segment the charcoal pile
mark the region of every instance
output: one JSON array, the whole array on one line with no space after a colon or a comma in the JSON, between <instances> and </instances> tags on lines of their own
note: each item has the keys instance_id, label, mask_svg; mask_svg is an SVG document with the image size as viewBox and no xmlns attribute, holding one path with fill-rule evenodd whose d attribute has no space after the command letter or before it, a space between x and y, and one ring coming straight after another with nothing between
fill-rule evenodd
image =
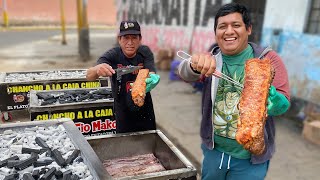
<instances>
[{"instance_id":1,"label":"charcoal pile","mask_svg":"<svg viewBox=\"0 0 320 180\"><path fill-rule=\"evenodd\" d=\"M105 100L113 98L112 93L110 88L99 88L101 89L88 90L90 89L73 90L69 90L62 92L48 92L50 91L43 92L39 92L36 94L38 98L38 102L40 106L71 103L82 102L88 102L92 101Z\"/></svg>"},{"instance_id":2,"label":"charcoal pile","mask_svg":"<svg viewBox=\"0 0 320 180\"><path fill-rule=\"evenodd\" d=\"M59 70L55 71L49 71L39 72L19 73L8 73L5 78L4 81L7 82L23 82L28 81L43 80L47 80L66 79L72 79L85 78L86 76L86 70L63 71Z\"/></svg>"},{"instance_id":3,"label":"charcoal pile","mask_svg":"<svg viewBox=\"0 0 320 180\"><path fill-rule=\"evenodd\" d=\"M92 175L81 154L80 150L76 147L68 136L65 128L61 125L57 126L50 126L46 127L42 126L37 126L16 130L7 129L0 136L0 179L9 180L23 179L24 180L36 180L38 179L45 180L58 179L56 180L65 179L76 180L80 179L91 180L95 179Z\"/></svg>"}]
</instances>

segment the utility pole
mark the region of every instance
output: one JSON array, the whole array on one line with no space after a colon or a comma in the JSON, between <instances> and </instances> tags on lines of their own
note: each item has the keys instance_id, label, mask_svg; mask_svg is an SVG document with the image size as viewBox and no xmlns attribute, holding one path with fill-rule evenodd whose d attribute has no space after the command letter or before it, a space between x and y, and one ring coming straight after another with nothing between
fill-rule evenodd
<instances>
[{"instance_id":1,"label":"utility pole","mask_svg":"<svg viewBox=\"0 0 320 180\"><path fill-rule=\"evenodd\" d=\"M60 4L61 20L61 24L62 40L62 45L66 45L67 44L66 39L66 35L65 22L64 7L64 0L60 0Z\"/></svg>"},{"instance_id":2,"label":"utility pole","mask_svg":"<svg viewBox=\"0 0 320 180\"><path fill-rule=\"evenodd\" d=\"M7 5L6 0L2 0L3 4L3 25L4 27L8 27L9 26L9 22L7 10Z\"/></svg>"},{"instance_id":3,"label":"utility pole","mask_svg":"<svg viewBox=\"0 0 320 180\"><path fill-rule=\"evenodd\" d=\"M78 38L79 36L78 50L82 61L86 61L89 60L90 56L90 51L89 32L89 27L87 17L87 0L77 0L77 5L78 11L77 16L78 14Z\"/></svg>"},{"instance_id":4,"label":"utility pole","mask_svg":"<svg viewBox=\"0 0 320 180\"><path fill-rule=\"evenodd\" d=\"M82 0L77 0L77 25L78 33L78 37L80 37L80 31L83 23L82 22L82 17L83 11L82 4Z\"/></svg>"}]
</instances>

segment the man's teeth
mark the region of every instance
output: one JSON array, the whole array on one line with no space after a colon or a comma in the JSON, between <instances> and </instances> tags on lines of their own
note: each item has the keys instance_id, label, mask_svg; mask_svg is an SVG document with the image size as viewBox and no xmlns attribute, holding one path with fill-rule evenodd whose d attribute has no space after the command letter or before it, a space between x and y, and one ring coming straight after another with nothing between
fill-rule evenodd
<instances>
[{"instance_id":1,"label":"man's teeth","mask_svg":"<svg viewBox=\"0 0 320 180\"><path fill-rule=\"evenodd\" d=\"M236 38L225 38L226 41L231 41L236 40Z\"/></svg>"}]
</instances>

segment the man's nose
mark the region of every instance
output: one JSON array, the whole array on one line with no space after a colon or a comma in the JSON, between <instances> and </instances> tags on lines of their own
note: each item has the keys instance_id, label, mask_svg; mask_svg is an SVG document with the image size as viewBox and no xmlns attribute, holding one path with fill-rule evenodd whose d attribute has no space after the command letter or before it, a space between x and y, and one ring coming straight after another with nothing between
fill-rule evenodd
<instances>
[{"instance_id":1,"label":"man's nose","mask_svg":"<svg viewBox=\"0 0 320 180\"><path fill-rule=\"evenodd\" d=\"M128 40L128 44L132 44L133 43L133 39L129 38Z\"/></svg>"},{"instance_id":2,"label":"man's nose","mask_svg":"<svg viewBox=\"0 0 320 180\"><path fill-rule=\"evenodd\" d=\"M233 27L230 25L228 25L225 33L228 34L232 34L234 31Z\"/></svg>"}]
</instances>

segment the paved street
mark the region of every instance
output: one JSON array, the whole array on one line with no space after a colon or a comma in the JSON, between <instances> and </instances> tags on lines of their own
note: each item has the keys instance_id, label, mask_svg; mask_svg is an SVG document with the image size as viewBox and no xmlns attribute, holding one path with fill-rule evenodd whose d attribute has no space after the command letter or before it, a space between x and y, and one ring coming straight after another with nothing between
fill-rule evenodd
<instances>
[{"instance_id":1,"label":"paved street","mask_svg":"<svg viewBox=\"0 0 320 180\"><path fill-rule=\"evenodd\" d=\"M199 130L201 113L200 109L201 99L201 93L193 93L193 88L187 83L180 81L169 81L168 72L158 72L161 76L161 80L157 88L152 91L158 126L178 147L196 167L199 171L201 165L202 153L200 149L200 143ZM66 69L87 68L95 64L95 59L107 49L113 46L115 39L115 34L110 33L110 31L101 30L92 32L90 36L92 60L85 62L81 62L77 54L77 34L67 34L67 40L68 44L65 46L60 45L60 35L52 36L34 41L12 43L11 46L0 46L0 71L4 72L15 71L40 70L51 69ZM318 170L320 166L320 147L312 144L304 140L301 135L301 125L291 120L279 118L276 121L276 142L277 146L276 153L271 162L267 178L269 180L308 180L319 179ZM28 120L29 116L27 111L17 111L13 113L14 121L23 121Z\"/></svg>"}]
</instances>

